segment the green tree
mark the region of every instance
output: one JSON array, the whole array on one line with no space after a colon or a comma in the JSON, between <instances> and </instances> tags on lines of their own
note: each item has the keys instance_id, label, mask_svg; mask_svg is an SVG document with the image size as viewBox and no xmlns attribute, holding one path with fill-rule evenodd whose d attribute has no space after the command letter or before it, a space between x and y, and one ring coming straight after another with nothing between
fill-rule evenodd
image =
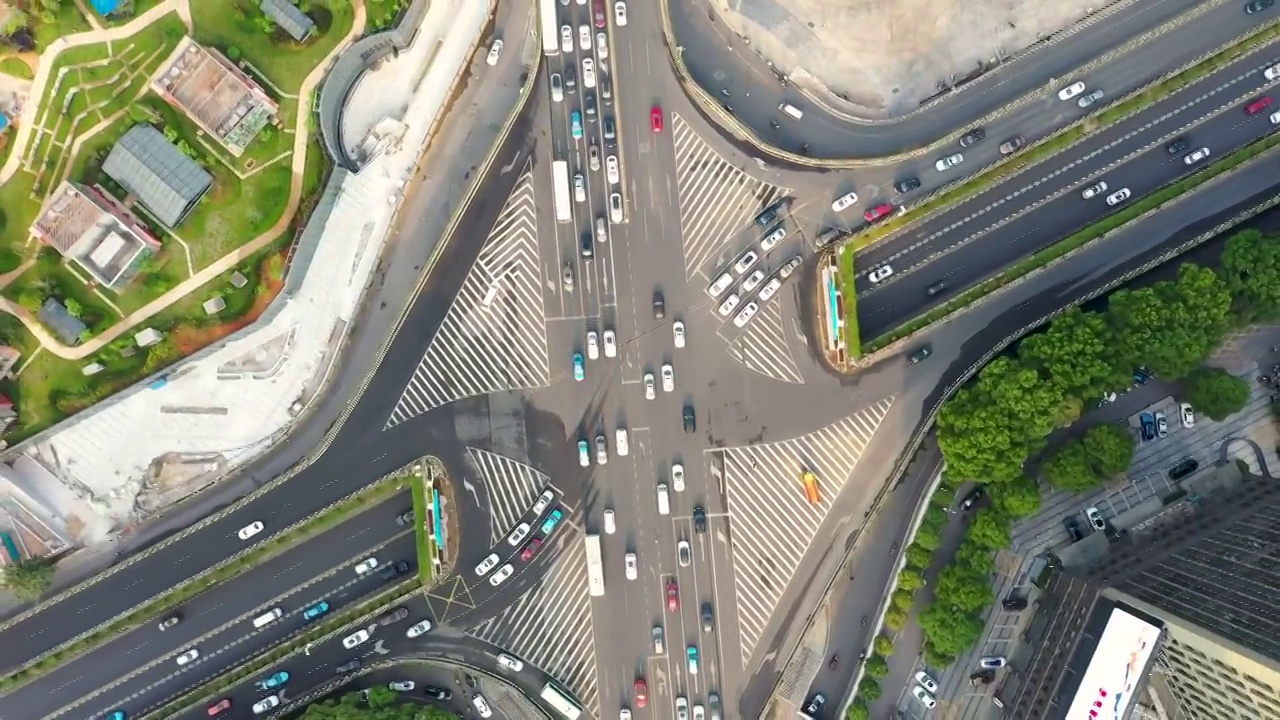
<instances>
[{"instance_id":1,"label":"green tree","mask_svg":"<svg viewBox=\"0 0 1280 720\"><path fill-rule=\"evenodd\" d=\"M941 610L948 613L973 613L983 609L990 605L994 598L987 573L975 571L958 563L952 563L941 572L935 585L935 598L929 610Z\"/></svg>"},{"instance_id":2,"label":"green tree","mask_svg":"<svg viewBox=\"0 0 1280 720\"><path fill-rule=\"evenodd\" d=\"M73 298L67 298L64 303L64 305L69 315L76 318L81 318L83 315L84 309L82 304Z\"/></svg>"},{"instance_id":3,"label":"green tree","mask_svg":"<svg viewBox=\"0 0 1280 720\"><path fill-rule=\"evenodd\" d=\"M1198 413L1203 414L1216 421L1221 421L1242 410L1248 402L1251 394L1248 382L1221 369L1212 367L1201 367L1192 372L1188 377L1185 387L1186 399Z\"/></svg>"},{"instance_id":4,"label":"green tree","mask_svg":"<svg viewBox=\"0 0 1280 720\"><path fill-rule=\"evenodd\" d=\"M903 610L894 606L890 606L885 612L883 621L885 625L895 631L900 631L906 624L908 617L907 613Z\"/></svg>"},{"instance_id":5,"label":"green tree","mask_svg":"<svg viewBox=\"0 0 1280 720\"><path fill-rule=\"evenodd\" d=\"M881 686L875 679L868 677L864 677L860 683L857 690L857 694L868 701L873 702L881 696L882 690Z\"/></svg>"},{"instance_id":6,"label":"green tree","mask_svg":"<svg viewBox=\"0 0 1280 720\"><path fill-rule=\"evenodd\" d=\"M866 675L877 680L883 679L889 673L889 667L885 659L878 655L871 655L866 661L864 667Z\"/></svg>"},{"instance_id":7,"label":"green tree","mask_svg":"<svg viewBox=\"0 0 1280 720\"><path fill-rule=\"evenodd\" d=\"M397 694L384 687L376 687L369 690L367 703L359 693L348 693L336 700L328 700L310 705L302 716L303 720L456 720L458 715L434 707L401 702Z\"/></svg>"},{"instance_id":8,"label":"green tree","mask_svg":"<svg viewBox=\"0 0 1280 720\"><path fill-rule=\"evenodd\" d=\"M930 527L927 523L922 522L916 533L914 540L914 544L930 552L937 549L941 543L941 538L940 534L936 528Z\"/></svg>"},{"instance_id":9,"label":"green tree","mask_svg":"<svg viewBox=\"0 0 1280 720\"><path fill-rule=\"evenodd\" d=\"M1068 311L1053 321L1045 331L1028 337L1020 344L1019 357L1021 361L1038 370L1059 393L1079 399L1095 398L1116 385L1118 376L1113 333L1104 316L1098 313L1086 313L1077 307Z\"/></svg>"},{"instance_id":10,"label":"green tree","mask_svg":"<svg viewBox=\"0 0 1280 720\"><path fill-rule=\"evenodd\" d=\"M956 659L957 655L952 653L948 653L941 651L930 642L926 641L923 646L923 654L927 663L935 667L949 667Z\"/></svg>"},{"instance_id":11,"label":"green tree","mask_svg":"<svg viewBox=\"0 0 1280 720\"><path fill-rule=\"evenodd\" d=\"M922 570L928 567L931 562L933 549L925 547L914 541L906 550L906 557L908 565Z\"/></svg>"},{"instance_id":12,"label":"green tree","mask_svg":"<svg viewBox=\"0 0 1280 720\"><path fill-rule=\"evenodd\" d=\"M19 8L10 6L8 12L4 18L4 22L0 27L0 35L7 36L11 35L24 28L29 27L30 21L29 15Z\"/></svg>"},{"instance_id":13,"label":"green tree","mask_svg":"<svg viewBox=\"0 0 1280 720\"><path fill-rule=\"evenodd\" d=\"M918 622L928 641L938 654L957 656L961 654L981 637L984 626L981 616L974 612L958 612L936 603L918 617Z\"/></svg>"},{"instance_id":14,"label":"green tree","mask_svg":"<svg viewBox=\"0 0 1280 720\"><path fill-rule=\"evenodd\" d=\"M1041 495L1038 485L1029 478L1023 477L999 486L997 492L992 493L992 504L1010 517L1016 519L1028 517L1034 514L1039 510L1041 503Z\"/></svg>"},{"instance_id":15,"label":"green tree","mask_svg":"<svg viewBox=\"0 0 1280 720\"><path fill-rule=\"evenodd\" d=\"M42 558L28 558L17 563L4 566L2 577L4 585L20 599L26 602L32 602L39 599L50 587L53 577L53 564Z\"/></svg>"},{"instance_id":16,"label":"green tree","mask_svg":"<svg viewBox=\"0 0 1280 720\"><path fill-rule=\"evenodd\" d=\"M1079 492L1096 487L1101 479L1094 469L1089 455L1081 441L1071 440L1066 442L1050 454L1042 463L1041 470L1047 481L1057 489L1069 492Z\"/></svg>"},{"instance_id":17,"label":"green tree","mask_svg":"<svg viewBox=\"0 0 1280 720\"><path fill-rule=\"evenodd\" d=\"M1011 524L1009 518L993 507L986 507L981 509L975 514L969 527L967 536L969 540L995 550L1008 548L1010 544Z\"/></svg>"},{"instance_id":18,"label":"green tree","mask_svg":"<svg viewBox=\"0 0 1280 720\"><path fill-rule=\"evenodd\" d=\"M1118 354L1131 367L1145 365L1159 375L1172 379L1185 377L1216 347L1230 326L1231 295L1224 281L1212 270L1188 263L1181 266L1176 281L1163 281L1140 289L1119 291L1110 296L1108 319L1116 333Z\"/></svg>"},{"instance_id":19,"label":"green tree","mask_svg":"<svg viewBox=\"0 0 1280 720\"><path fill-rule=\"evenodd\" d=\"M1232 311L1244 322L1275 319L1280 316L1280 245L1255 230L1245 230L1231 237L1227 242L1221 258L1220 273L1233 297Z\"/></svg>"},{"instance_id":20,"label":"green tree","mask_svg":"<svg viewBox=\"0 0 1280 720\"><path fill-rule=\"evenodd\" d=\"M908 591L913 592L924 586L924 580L921 574L917 571L909 567L902 570L898 576L898 586Z\"/></svg>"},{"instance_id":21,"label":"green tree","mask_svg":"<svg viewBox=\"0 0 1280 720\"><path fill-rule=\"evenodd\" d=\"M863 698L857 698L849 707L846 713L845 720L869 720L870 714L869 707Z\"/></svg>"},{"instance_id":22,"label":"green tree","mask_svg":"<svg viewBox=\"0 0 1280 720\"><path fill-rule=\"evenodd\" d=\"M978 543L965 541L957 548L954 559L954 564L967 569L971 573L976 576L990 575L995 570L994 555L990 549Z\"/></svg>"},{"instance_id":23,"label":"green tree","mask_svg":"<svg viewBox=\"0 0 1280 720\"><path fill-rule=\"evenodd\" d=\"M1117 424L1108 424L1091 427L1083 434L1082 445L1097 476L1103 479L1112 479L1127 471L1132 462L1136 444L1136 437L1127 427Z\"/></svg>"},{"instance_id":24,"label":"green tree","mask_svg":"<svg viewBox=\"0 0 1280 720\"><path fill-rule=\"evenodd\" d=\"M913 605L915 600L913 592L904 588L900 588L895 590L891 596L891 602L893 606L901 609L907 613Z\"/></svg>"}]
</instances>

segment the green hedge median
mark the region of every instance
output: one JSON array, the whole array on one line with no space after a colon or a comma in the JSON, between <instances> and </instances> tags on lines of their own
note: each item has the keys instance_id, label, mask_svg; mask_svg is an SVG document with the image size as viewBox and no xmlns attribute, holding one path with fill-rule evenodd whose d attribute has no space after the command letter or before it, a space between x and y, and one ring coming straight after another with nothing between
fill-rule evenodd
<instances>
[{"instance_id":1,"label":"green hedge median","mask_svg":"<svg viewBox=\"0 0 1280 720\"><path fill-rule=\"evenodd\" d=\"M322 514L301 523L234 559L159 596L125 615L118 617L99 628L7 676L0 680L0 692L8 692L40 677L60 666L123 634L153 621L215 585L225 582L282 553L311 537L327 530L404 489L404 483L387 480L362 489Z\"/></svg>"},{"instance_id":2,"label":"green hedge median","mask_svg":"<svg viewBox=\"0 0 1280 720\"><path fill-rule=\"evenodd\" d=\"M239 684L246 679L266 672L280 661L296 652L307 644L318 641L352 623L362 617L376 615L401 602L418 591L417 587L406 587L404 582L385 589L372 598L303 630L297 636L270 650L257 656L238 668L231 670L154 711L147 713L144 717L170 717L178 714L203 698L216 696Z\"/></svg>"},{"instance_id":3,"label":"green hedge median","mask_svg":"<svg viewBox=\"0 0 1280 720\"><path fill-rule=\"evenodd\" d=\"M844 338L847 357L853 359L861 356L861 343L856 306L857 300L855 254L852 247L845 246L837 250L838 261L837 270L837 283L844 309Z\"/></svg>"},{"instance_id":4,"label":"green hedge median","mask_svg":"<svg viewBox=\"0 0 1280 720\"><path fill-rule=\"evenodd\" d=\"M415 520L415 534L417 551L418 573L420 583L424 586L431 584L433 563L435 556L434 544L426 529L426 523L429 518L426 493L426 478L420 474L414 477L411 487Z\"/></svg>"},{"instance_id":5,"label":"green hedge median","mask_svg":"<svg viewBox=\"0 0 1280 720\"><path fill-rule=\"evenodd\" d=\"M1219 160L1193 175L1159 189L1095 223L1036 253L1019 263L971 288L952 300L865 344L868 351L873 352L917 332L958 310L1052 262L1211 180L1280 144L1280 133L1263 138Z\"/></svg>"}]
</instances>

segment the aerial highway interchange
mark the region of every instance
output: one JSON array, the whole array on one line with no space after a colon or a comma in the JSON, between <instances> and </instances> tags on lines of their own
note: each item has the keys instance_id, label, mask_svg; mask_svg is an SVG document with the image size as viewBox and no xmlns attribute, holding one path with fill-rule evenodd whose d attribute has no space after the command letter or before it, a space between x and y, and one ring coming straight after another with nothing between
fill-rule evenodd
<instances>
[{"instance_id":1,"label":"aerial highway interchange","mask_svg":"<svg viewBox=\"0 0 1280 720\"><path fill-rule=\"evenodd\" d=\"M1063 39L900 122L860 125L829 116L721 45L694 16L674 24L692 76L714 95L713 69L745 63L724 81L737 114L768 142L776 120L780 149L823 157L888 157L964 132L1025 93L1053 90L983 125L986 139L963 149L964 163L940 173L936 160L961 150L953 141L928 155L838 172L765 162L686 95L672 68L658 7L552 3L554 34L539 61L533 93L457 233L473 240L449 243L418 296L404 298L404 323L324 452L287 481L207 520L4 628L0 660L7 674L421 456L434 455L450 469L461 544L452 574L405 607L436 627L421 638L406 638L403 625L373 630L374 642L353 652L328 641L290 664L289 699L331 682L343 664L442 655L505 676L533 698L548 681L566 688L590 717L675 717L678 699L709 708L717 697L725 718L761 717L805 622L835 573L856 573L857 583L839 592L841 624L828 643L851 660L867 632L849 619L875 612L896 567L892 556L938 462L926 457L901 478L889 477L906 443L947 386L1006 334L1084 296L1089 288L1154 256L1168 237L1268 190L1275 181L1254 169L1099 245L1040 280L923 334L935 357L913 367L898 353L847 377L822 361L814 331L814 238L828 227L859 229L863 211L885 202L901 207L999 159L998 145L1018 135L1032 142L1092 111L1055 96L1077 68L1193 7L1193 3L1135 1L1114 19ZM1139 112L858 253L858 268L893 267L886 281L858 280L858 312L864 338L877 336L1115 209L1102 197L1128 187L1134 200L1196 169L1185 154L1204 146L1217 158L1275 130L1266 113L1247 115L1240 108L1276 83L1262 73L1280 59L1275 42L1261 45ZM414 534L394 520L412 505L403 493L189 602L173 628L139 627L3 696L5 718L103 717L117 709L139 718L281 642L322 601L335 613L391 581L352 569L364 558L414 561ZM1113 100L1265 22L1227 2L1081 76ZM819 673L812 687L833 699L846 695L853 667ZM246 717L263 693L247 681L230 693L232 717ZM262 463L306 456L311 448L287 443ZM806 470L821 478L820 498L806 498L799 479ZM283 622L256 629L251 620L276 606ZM514 47L491 72L521 73ZM499 652L524 659L520 673L496 664ZM778 218L760 225L757 215L786 198ZM837 214L831 202L851 191L857 204ZM732 285L713 296L706 288L727 271ZM266 529L244 542L236 532L255 521ZM1086 200L1081 191L1102 179L1109 191ZM761 242L775 226L787 233L766 251ZM777 106L794 102L804 119L784 118ZM179 667L176 658L195 645L200 658ZM916 177L922 186L902 194L893 186ZM775 277L780 283L766 301L758 291ZM727 292L743 299L722 312ZM521 22L505 33L516 46Z\"/></svg>"}]
</instances>

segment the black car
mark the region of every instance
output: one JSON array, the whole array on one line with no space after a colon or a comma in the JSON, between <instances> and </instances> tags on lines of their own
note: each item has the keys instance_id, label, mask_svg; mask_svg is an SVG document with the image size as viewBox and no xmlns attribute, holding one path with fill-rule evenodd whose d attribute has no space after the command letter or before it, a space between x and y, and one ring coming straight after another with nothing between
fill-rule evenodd
<instances>
[{"instance_id":1,"label":"black car","mask_svg":"<svg viewBox=\"0 0 1280 720\"><path fill-rule=\"evenodd\" d=\"M1018 611L1026 609L1028 603L1026 598L1014 596L1006 597L1002 602L1002 608L1007 611Z\"/></svg>"},{"instance_id":2,"label":"black car","mask_svg":"<svg viewBox=\"0 0 1280 720\"><path fill-rule=\"evenodd\" d=\"M959 141L960 148L967 148L981 141L985 138L985 131L981 128L975 128L962 136Z\"/></svg>"},{"instance_id":3,"label":"black car","mask_svg":"<svg viewBox=\"0 0 1280 720\"><path fill-rule=\"evenodd\" d=\"M692 433L696 431L696 420L694 408L689 405L685 405L683 409L683 422L685 433Z\"/></svg>"},{"instance_id":4,"label":"black car","mask_svg":"<svg viewBox=\"0 0 1280 720\"><path fill-rule=\"evenodd\" d=\"M701 614L702 628L704 632L713 632L714 628L714 614L711 602L703 602L701 605Z\"/></svg>"},{"instance_id":5,"label":"black car","mask_svg":"<svg viewBox=\"0 0 1280 720\"><path fill-rule=\"evenodd\" d=\"M409 614L408 608L403 607L398 607L380 617L377 621L379 625L386 626L399 622L407 618Z\"/></svg>"},{"instance_id":6,"label":"black car","mask_svg":"<svg viewBox=\"0 0 1280 720\"><path fill-rule=\"evenodd\" d=\"M589 231L582 234L581 241L581 253L583 258L593 258L593 248L592 235Z\"/></svg>"},{"instance_id":7,"label":"black car","mask_svg":"<svg viewBox=\"0 0 1280 720\"><path fill-rule=\"evenodd\" d=\"M970 685L975 687L991 683L995 677L995 669L984 669L970 675L969 679Z\"/></svg>"},{"instance_id":8,"label":"black car","mask_svg":"<svg viewBox=\"0 0 1280 720\"><path fill-rule=\"evenodd\" d=\"M1076 518L1074 517L1068 517L1064 519L1064 526L1072 542L1077 542L1083 539L1084 535Z\"/></svg>"},{"instance_id":9,"label":"black car","mask_svg":"<svg viewBox=\"0 0 1280 720\"><path fill-rule=\"evenodd\" d=\"M700 533L705 533L707 530L707 518L705 508L700 505L693 507L693 519L695 532Z\"/></svg>"},{"instance_id":10,"label":"black car","mask_svg":"<svg viewBox=\"0 0 1280 720\"><path fill-rule=\"evenodd\" d=\"M409 573L410 569L408 562L404 561L399 561L389 565L380 571L380 576L385 580L390 580Z\"/></svg>"},{"instance_id":11,"label":"black car","mask_svg":"<svg viewBox=\"0 0 1280 720\"><path fill-rule=\"evenodd\" d=\"M842 237L845 232L837 228L828 228L819 233L815 240L815 248L820 249L828 245Z\"/></svg>"},{"instance_id":12,"label":"black car","mask_svg":"<svg viewBox=\"0 0 1280 720\"><path fill-rule=\"evenodd\" d=\"M961 510L966 511L971 510L985 495L985 488L981 484L969 492L963 500L961 504Z\"/></svg>"},{"instance_id":13,"label":"black car","mask_svg":"<svg viewBox=\"0 0 1280 720\"><path fill-rule=\"evenodd\" d=\"M663 296L660 290L655 290L653 296L653 307L654 317L657 319L663 319L665 316L665 305Z\"/></svg>"},{"instance_id":14,"label":"black car","mask_svg":"<svg viewBox=\"0 0 1280 720\"><path fill-rule=\"evenodd\" d=\"M906 193L919 188L922 184L919 178L911 177L909 178L905 178L894 183L894 188L900 193Z\"/></svg>"},{"instance_id":15,"label":"black car","mask_svg":"<svg viewBox=\"0 0 1280 720\"><path fill-rule=\"evenodd\" d=\"M577 87L577 78L575 69L572 66L565 69L564 82L564 88L567 93L571 95L576 93Z\"/></svg>"},{"instance_id":16,"label":"black car","mask_svg":"<svg viewBox=\"0 0 1280 720\"><path fill-rule=\"evenodd\" d=\"M336 668L336 673L343 674L354 672L358 670L361 666L361 661L359 658L355 658L341 665Z\"/></svg>"},{"instance_id":17,"label":"black car","mask_svg":"<svg viewBox=\"0 0 1280 720\"><path fill-rule=\"evenodd\" d=\"M1190 141L1186 138L1179 137L1166 145L1166 152L1172 155L1180 155L1187 151L1190 147Z\"/></svg>"},{"instance_id":18,"label":"black car","mask_svg":"<svg viewBox=\"0 0 1280 720\"><path fill-rule=\"evenodd\" d=\"M452 692L448 690L431 686L427 686L423 688L423 693L428 697L440 701L445 702L452 699Z\"/></svg>"},{"instance_id":19,"label":"black car","mask_svg":"<svg viewBox=\"0 0 1280 720\"><path fill-rule=\"evenodd\" d=\"M414 511L410 509L396 517L396 524L403 526L411 524L414 518Z\"/></svg>"},{"instance_id":20,"label":"black car","mask_svg":"<svg viewBox=\"0 0 1280 720\"><path fill-rule=\"evenodd\" d=\"M765 209L755 217L755 223L759 226L763 227L772 224L784 212L789 208L790 198L782 198Z\"/></svg>"},{"instance_id":21,"label":"black car","mask_svg":"<svg viewBox=\"0 0 1280 720\"><path fill-rule=\"evenodd\" d=\"M1189 475L1198 469L1198 461L1193 458L1185 458L1168 471L1168 475L1170 479L1176 481Z\"/></svg>"},{"instance_id":22,"label":"black car","mask_svg":"<svg viewBox=\"0 0 1280 720\"><path fill-rule=\"evenodd\" d=\"M910 354L908 358L909 363L914 365L928 358L932 354L931 347L926 345L919 348Z\"/></svg>"},{"instance_id":23,"label":"black car","mask_svg":"<svg viewBox=\"0 0 1280 720\"><path fill-rule=\"evenodd\" d=\"M584 106L586 118L590 122L596 122L598 109L595 92L586 92L584 95Z\"/></svg>"},{"instance_id":24,"label":"black car","mask_svg":"<svg viewBox=\"0 0 1280 720\"><path fill-rule=\"evenodd\" d=\"M616 148L616 125L613 116L606 116L603 122L603 135L605 146L609 148Z\"/></svg>"},{"instance_id":25,"label":"black car","mask_svg":"<svg viewBox=\"0 0 1280 720\"><path fill-rule=\"evenodd\" d=\"M804 711L805 714L811 716L816 716L825 704L826 700L822 694L815 694L805 706Z\"/></svg>"},{"instance_id":26,"label":"black car","mask_svg":"<svg viewBox=\"0 0 1280 720\"><path fill-rule=\"evenodd\" d=\"M1254 0L1245 5L1245 12L1248 14L1254 14L1270 8L1274 5L1274 0Z\"/></svg>"}]
</instances>

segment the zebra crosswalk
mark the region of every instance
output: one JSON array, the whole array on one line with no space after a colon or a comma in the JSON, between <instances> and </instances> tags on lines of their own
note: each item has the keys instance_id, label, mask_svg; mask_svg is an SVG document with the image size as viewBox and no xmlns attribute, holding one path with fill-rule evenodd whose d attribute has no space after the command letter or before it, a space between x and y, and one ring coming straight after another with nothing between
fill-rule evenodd
<instances>
[{"instance_id":1,"label":"zebra crosswalk","mask_svg":"<svg viewBox=\"0 0 1280 720\"><path fill-rule=\"evenodd\" d=\"M676 159L676 173L681 216L687 279L700 272L711 276L728 257L741 249L728 242L742 231L755 229L752 220L757 213L791 191L751 177L716 153L678 114L673 113L671 122Z\"/></svg>"},{"instance_id":2,"label":"zebra crosswalk","mask_svg":"<svg viewBox=\"0 0 1280 720\"><path fill-rule=\"evenodd\" d=\"M472 636L501 647L532 664L553 677L580 700L590 714L600 718L594 633L587 584L586 554L581 529L565 524L559 541L550 550L556 554L551 568L543 580L498 614L468 632Z\"/></svg>"},{"instance_id":3,"label":"zebra crosswalk","mask_svg":"<svg viewBox=\"0 0 1280 720\"><path fill-rule=\"evenodd\" d=\"M783 324L781 298L775 298L766 303L741 334L728 344L728 353L734 360L751 370L767 377L784 382L799 384L804 382L795 358L787 341Z\"/></svg>"},{"instance_id":4,"label":"zebra crosswalk","mask_svg":"<svg viewBox=\"0 0 1280 720\"><path fill-rule=\"evenodd\" d=\"M386 423L388 429L433 409L462 398L507 390L542 387L550 383L549 353L536 228L536 206L531 164L526 166L477 259Z\"/></svg>"},{"instance_id":5,"label":"zebra crosswalk","mask_svg":"<svg viewBox=\"0 0 1280 720\"><path fill-rule=\"evenodd\" d=\"M728 509L733 530L731 544L735 577L743 664L747 664L781 597L836 498L893 402L893 396L814 433L790 440L722 450ZM814 505L807 501L800 474L807 470L817 476L821 497Z\"/></svg>"},{"instance_id":6,"label":"zebra crosswalk","mask_svg":"<svg viewBox=\"0 0 1280 720\"><path fill-rule=\"evenodd\" d=\"M528 512L537 496L548 486L548 476L527 465L489 451L467 446L466 455L468 462L481 478L487 492L490 510L491 544L496 544L499 538L506 536L524 514Z\"/></svg>"}]
</instances>

